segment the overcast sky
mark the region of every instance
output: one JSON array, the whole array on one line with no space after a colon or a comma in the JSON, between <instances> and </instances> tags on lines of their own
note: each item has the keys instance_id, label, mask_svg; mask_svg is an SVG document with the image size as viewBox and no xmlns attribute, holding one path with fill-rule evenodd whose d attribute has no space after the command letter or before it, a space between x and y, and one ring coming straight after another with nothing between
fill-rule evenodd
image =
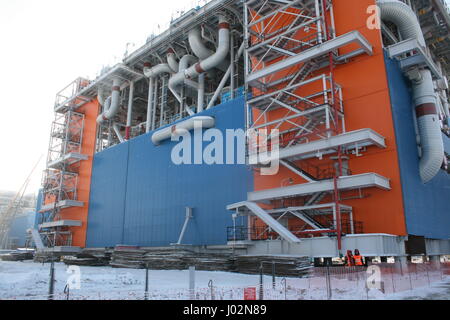
<instances>
[{"instance_id":1,"label":"overcast sky","mask_svg":"<svg viewBox=\"0 0 450 320\"><path fill-rule=\"evenodd\" d=\"M127 43L135 43L137 47L143 44L150 34L158 31L159 24L162 32L177 11L193 7L205 1L179 0L156 1L152 0L28 0L0 0L0 7L0 149L0 190L18 190L40 156L44 156L29 188L29 192L34 192L39 188L49 143L50 125L54 117L53 108L56 93L79 76L94 78L104 65L113 64L123 57Z\"/></svg>"}]
</instances>

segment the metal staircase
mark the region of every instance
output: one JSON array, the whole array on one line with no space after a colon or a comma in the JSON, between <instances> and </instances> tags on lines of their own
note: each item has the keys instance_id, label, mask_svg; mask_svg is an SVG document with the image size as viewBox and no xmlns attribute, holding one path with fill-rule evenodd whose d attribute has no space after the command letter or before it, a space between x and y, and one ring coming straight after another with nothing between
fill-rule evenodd
<instances>
[{"instance_id":1,"label":"metal staircase","mask_svg":"<svg viewBox=\"0 0 450 320\"><path fill-rule=\"evenodd\" d=\"M305 183L249 193L247 201L228 207L242 215L255 215L287 241L294 242L292 236L338 234L339 242L342 231L341 220L344 213L353 224L352 208L339 203L341 191L371 188L390 189L389 179L370 173L352 176L348 169L343 170L342 157L344 153L360 155L363 149L370 146L386 148L384 137L368 128L346 133L343 89L334 79L334 64L348 62L349 58L364 54L372 55L372 46L357 30L337 37L332 23L333 17L332 0L292 1L251 1L245 1L245 40L248 44L245 54L245 71L247 98L247 113L246 130L256 133L248 141L248 162L259 168L269 161L277 161L296 175L301 177ZM276 219L285 216L298 218L313 229L294 233L280 228ZM267 150L279 149L279 153L265 156L264 161L259 159L263 147ZM260 207L259 202L274 208L264 210ZM344 55L339 54L341 48L350 48ZM331 227L319 221L332 221ZM335 156L336 161L328 160L329 156ZM307 163L310 158L315 164ZM265 140L264 146L258 144ZM289 203L299 205L285 206ZM323 165L327 169L318 169ZM326 200L331 202L321 203Z\"/></svg>"},{"instance_id":2,"label":"metal staircase","mask_svg":"<svg viewBox=\"0 0 450 320\"><path fill-rule=\"evenodd\" d=\"M71 227L77 227L81 226L81 221L73 220L66 220L62 219L61 212L67 209L84 206L83 202L78 200L78 186L79 170L81 162L88 160L88 156L82 153L83 133L84 129L85 115L81 113L73 111L71 107L61 109L56 113L52 128L47 161L47 167L44 173L42 184L43 188L43 201L40 212L39 230L34 230L32 235L35 243L40 251L60 249L64 247L64 252L77 252L79 248L72 247L72 236ZM74 89L76 92L83 89L83 85L87 82L80 79L78 88Z\"/></svg>"}]
</instances>

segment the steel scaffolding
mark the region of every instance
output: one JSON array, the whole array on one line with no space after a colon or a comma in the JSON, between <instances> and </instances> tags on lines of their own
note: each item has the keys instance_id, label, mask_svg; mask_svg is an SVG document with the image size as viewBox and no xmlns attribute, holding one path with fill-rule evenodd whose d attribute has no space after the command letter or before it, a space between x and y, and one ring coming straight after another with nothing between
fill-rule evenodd
<instances>
[{"instance_id":1,"label":"steel scaffolding","mask_svg":"<svg viewBox=\"0 0 450 320\"><path fill-rule=\"evenodd\" d=\"M346 216L345 233L354 233L362 228L355 228L352 208L341 204L341 178L351 174L345 153L359 153L363 144L384 147L384 138L376 134L364 142L356 136L363 132L346 133L342 86L334 81L334 70L336 62L345 63L351 57L365 53L372 54L372 46L356 31L337 37L335 32L332 0L303 0L283 1L269 0L263 1L249 0L244 3L244 30L247 47L245 53L246 99L246 129L258 137L249 134L247 146L249 163L255 165L257 171L265 165L257 159L263 145L266 150L279 149L280 164L305 180L303 194L296 192L282 192L295 186L268 190L266 199L274 209L263 209L250 201L230 206L229 210L236 210L238 214L255 215L269 226L266 231L272 229L290 242L297 242L292 236L300 237L318 235L332 235L338 237L339 249L343 232L342 217ZM288 217L295 218L305 223L304 227L296 229L279 222ZM339 56L339 49L352 43L357 44L359 48L343 56ZM384 182L372 186L384 188L389 186ZM366 184L354 184L354 189L364 188ZM329 160L323 156L334 154ZM318 159L311 164L307 159ZM331 189L324 186L331 185Z\"/></svg>"},{"instance_id":2,"label":"steel scaffolding","mask_svg":"<svg viewBox=\"0 0 450 320\"><path fill-rule=\"evenodd\" d=\"M79 170L81 161L88 160L87 156L82 154L83 133L84 129L85 115L81 113L73 111L73 108L64 108L55 113L55 119L52 124L47 161L47 167L44 173L42 182L43 192L43 201L40 213L39 235L47 247L68 247L72 246L72 234L69 228L71 226L64 223L57 223L66 220L61 220L61 210L73 207L82 207L83 203L78 200L78 190ZM69 96L75 94L84 88L89 82L78 79L61 92L71 91ZM57 95L56 106L63 100L68 98L63 93Z\"/></svg>"}]
</instances>

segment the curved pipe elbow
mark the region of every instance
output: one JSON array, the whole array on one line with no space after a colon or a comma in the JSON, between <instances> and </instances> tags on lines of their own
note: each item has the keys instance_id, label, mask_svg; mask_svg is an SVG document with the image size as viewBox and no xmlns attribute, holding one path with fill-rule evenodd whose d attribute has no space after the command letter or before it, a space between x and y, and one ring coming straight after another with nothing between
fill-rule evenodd
<instances>
[{"instance_id":1,"label":"curved pipe elbow","mask_svg":"<svg viewBox=\"0 0 450 320\"><path fill-rule=\"evenodd\" d=\"M406 4L397 0L378 0L377 3L380 9L380 14L382 19L389 21L395 24L398 28L401 35L404 40L413 38L418 40L421 46L426 47L426 44L419 20L413 10Z\"/></svg>"},{"instance_id":2,"label":"curved pipe elbow","mask_svg":"<svg viewBox=\"0 0 450 320\"><path fill-rule=\"evenodd\" d=\"M208 58L209 57L214 54L214 52L208 49L205 45L202 38L201 32L199 28L194 28L196 29L191 30L188 35L189 44L193 52L198 58L203 60Z\"/></svg>"},{"instance_id":3,"label":"curved pipe elbow","mask_svg":"<svg viewBox=\"0 0 450 320\"><path fill-rule=\"evenodd\" d=\"M428 183L438 174L442 166L445 156L443 141L437 114L433 116L425 116L419 119L418 122L421 138L422 157L419 164L420 170L420 175L423 183Z\"/></svg>"},{"instance_id":4,"label":"curved pipe elbow","mask_svg":"<svg viewBox=\"0 0 450 320\"><path fill-rule=\"evenodd\" d=\"M230 25L224 17L219 17L219 42L217 51L212 55L200 62L196 64L192 67L186 70L186 77L191 78L196 78L199 74L204 73L214 68L219 66L227 57L229 53L230 49Z\"/></svg>"},{"instance_id":5,"label":"curved pipe elbow","mask_svg":"<svg viewBox=\"0 0 450 320\"><path fill-rule=\"evenodd\" d=\"M110 97L105 101L104 111L103 112L97 119L97 124L101 124L105 121L110 120L118 113L120 106L120 90L121 80L119 79L114 79L113 82L112 93Z\"/></svg>"},{"instance_id":6,"label":"curved pipe elbow","mask_svg":"<svg viewBox=\"0 0 450 320\"><path fill-rule=\"evenodd\" d=\"M413 94L414 104L416 108L417 124L420 138L421 150L421 154L419 166L420 174L423 183L427 183L433 179L440 171L445 155L444 151L443 140L437 106L437 101L431 71L427 69L423 69L417 73L409 75L413 83ZM407 5L397 0L378 0L377 3L380 9L381 19L394 23L398 28L401 35L404 40L411 39L417 39L420 45L425 47L426 45L423 33L421 29L420 23L414 11Z\"/></svg>"},{"instance_id":7,"label":"curved pipe elbow","mask_svg":"<svg viewBox=\"0 0 450 320\"><path fill-rule=\"evenodd\" d=\"M155 66L156 67L151 68L145 67L143 71L145 76L148 78L154 78L164 73L172 73L172 70L168 64L164 63L160 64Z\"/></svg>"},{"instance_id":8,"label":"curved pipe elbow","mask_svg":"<svg viewBox=\"0 0 450 320\"><path fill-rule=\"evenodd\" d=\"M439 116L436 103L437 99L434 88L431 71L426 69L420 71L420 78L413 82L413 97L416 108L417 123L419 132L422 154L420 161L420 175L423 182L426 183L430 181L437 175L441 168L445 154Z\"/></svg>"},{"instance_id":9,"label":"curved pipe elbow","mask_svg":"<svg viewBox=\"0 0 450 320\"><path fill-rule=\"evenodd\" d=\"M195 56L187 54L182 57L179 64L179 68L178 71L181 72L185 71L187 69L198 61L198 60Z\"/></svg>"},{"instance_id":10,"label":"curved pipe elbow","mask_svg":"<svg viewBox=\"0 0 450 320\"><path fill-rule=\"evenodd\" d=\"M155 132L152 136L152 141L155 145L159 145L165 140L170 139L174 135L182 135L183 133L191 131L197 128L203 129L207 129L215 127L215 118L208 116L197 116L178 123L172 126L164 128Z\"/></svg>"},{"instance_id":11,"label":"curved pipe elbow","mask_svg":"<svg viewBox=\"0 0 450 320\"><path fill-rule=\"evenodd\" d=\"M168 52L167 57L167 62L169 66L173 73L177 73L179 70L179 64L177 61L176 56L174 52Z\"/></svg>"}]
</instances>

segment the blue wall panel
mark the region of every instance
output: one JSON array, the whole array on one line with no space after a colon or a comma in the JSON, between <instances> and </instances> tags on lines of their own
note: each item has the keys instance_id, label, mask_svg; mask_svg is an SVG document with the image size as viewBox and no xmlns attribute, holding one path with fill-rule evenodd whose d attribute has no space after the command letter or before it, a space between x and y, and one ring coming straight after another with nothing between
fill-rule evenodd
<instances>
[{"instance_id":1,"label":"blue wall panel","mask_svg":"<svg viewBox=\"0 0 450 320\"><path fill-rule=\"evenodd\" d=\"M35 212L30 212L25 215L21 215L15 218L12 223L9 230L8 237L11 239L15 239L16 243L20 247L26 246L25 245L27 237L27 229L35 227L34 226L36 214Z\"/></svg>"},{"instance_id":2,"label":"blue wall panel","mask_svg":"<svg viewBox=\"0 0 450 320\"><path fill-rule=\"evenodd\" d=\"M419 175L419 159L415 136L414 122L412 113L413 107L410 88L399 67L397 62L386 58L386 62L388 74L393 113L398 149L404 201L406 221L409 234L435 239L450 239L450 176L442 170L429 184L423 184ZM444 136L446 149L450 149L450 139Z\"/></svg>"},{"instance_id":3,"label":"blue wall panel","mask_svg":"<svg viewBox=\"0 0 450 320\"><path fill-rule=\"evenodd\" d=\"M231 213L225 209L228 204L246 200L248 191L253 189L253 173L246 165L175 165L171 159L172 150L176 142L166 141L159 146L152 145L151 133L136 138L119 146L95 155L90 207L87 245L91 247L100 246L112 246L120 243L124 244L146 246L166 246L177 242L185 219L185 207L193 208L194 219L190 221L182 244L203 245L226 244L226 227L232 225ZM244 128L244 99L240 98L213 108L200 114L216 117L216 128L223 132L227 129ZM116 224L113 233L111 224L105 217L111 214L124 219L122 225ZM105 203L111 197L118 203L112 204ZM128 161L122 161L125 153L128 157ZM111 187L120 185L126 188L118 187L112 191Z\"/></svg>"},{"instance_id":4,"label":"blue wall panel","mask_svg":"<svg viewBox=\"0 0 450 320\"><path fill-rule=\"evenodd\" d=\"M96 154L94 158L90 198L88 223L87 234L87 247L108 247L123 243L123 228L127 174L128 154L129 144L122 144L111 148L101 153Z\"/></svg>"}]
</instances>

